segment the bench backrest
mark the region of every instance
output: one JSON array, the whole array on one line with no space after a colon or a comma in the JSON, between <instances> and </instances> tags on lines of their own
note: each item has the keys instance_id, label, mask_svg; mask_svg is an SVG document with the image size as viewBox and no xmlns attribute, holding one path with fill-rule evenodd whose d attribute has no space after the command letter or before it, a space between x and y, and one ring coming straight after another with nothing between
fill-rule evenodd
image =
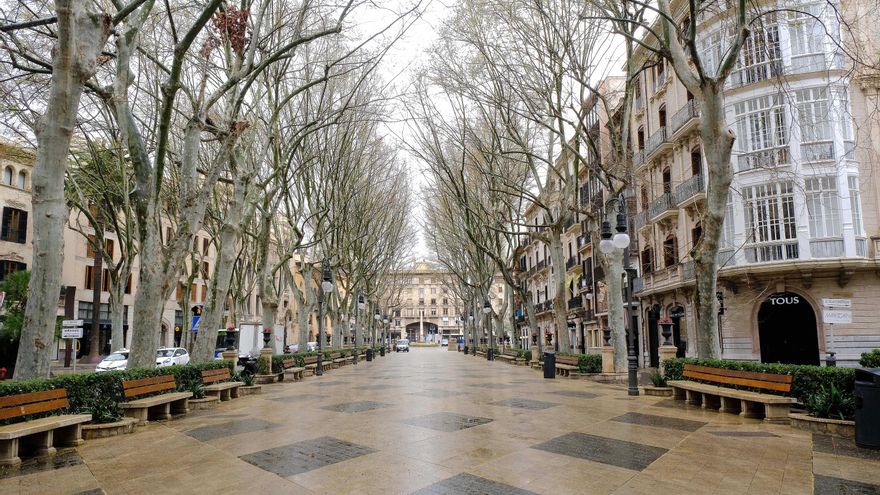
<instances>
[{"instance_id":1,"label":"bench backrest","mask_svg":"<svg viewBox=\"0 0 880 495\"><path fill-rule=\"evenodd\" d=\"M296 363L296 360L292 358L289 359L286 359L282 360L282 365L285 369L286 368L294 367Z\"/></svg>"},{"instance_id":2,"label":"bench backrest","mask_svg":"<svg viewBox=\"0 0 880 495\"><path fill-rule=\"evenodd\" d=\"M315 355L311 355L313 356L306 356L304 359L304 364L316 364L318 359L319 358Z\"/></svg>"},{"instance_id":3,"label":"bench backrest","mask_svg":"<svg viewBox=\"0 0 880 495\"><path fill-rule=\"evenodd\" d=\"M787 393L791 391L792 376L772 373L763 373L722 369L696 365L686 364L684 368L683 377L709 382L741 386Z\"/></svg>"},{"instance_id":4,"label":"bench backrest","mask_svg":"<svg viewBox=\"0 0 880 495\"><path fill-rule=\"evenodd\" d=\"M331 359L337 359L342 357L342 353L340 352L335 352L331 354Z\"/></svg>"},{"instance_id":5,"label":"bench backrest","mask_svg":"<svg viewBox=\"0 0 880 495\"><path fill-rule=\"evenodd\" d=\"M170 375L163 375L141 379L123 381L124 395L126 399L150 393L176 389L176 382L174 376Z\"/></svg>"},{"instance_id":6,"label":"bench backrest","mask_svg":"<svg viewBox=\"0 0 880 495\"><path fill-rule=\"evenodd\" d=\"M27 393L0 397L0 420L10 419L32 414L52 411L69 407L66 390L62 388L37 392Z\"/></svg>"},{"instance_id":7,"label":"bench backrest","mask_svg":"<svg viewBox=\"0 0 880 495\"><path fill-rule=\"evenodd\" d=\"M518 356L518 352L516 350L512 349L505 349L502 351L502 355L513 356L515 357Z\"/></svg>"},{"instance_id":8,"label":"bench backrest","mask_svg":"<svg viewBox=\"0 0 880 495\"><path fill-rule=\"evenodd\" d=\"M224 368L205 370L202 371L202 379L203 383L210 383L222 381L231 378L231 376L228 368L224 367Z\"/></svg>"},{"instance_id":9,"label":"bench backrest","mask_svg":"<svg viewBox=\"0 0 880 495\"><path fill-rule=\"evenodd\" d=\"M578 366L579 362L579 356L564 356L556 355L556 363L561 364L573 366Z\"/></svg>"}]
</instances>

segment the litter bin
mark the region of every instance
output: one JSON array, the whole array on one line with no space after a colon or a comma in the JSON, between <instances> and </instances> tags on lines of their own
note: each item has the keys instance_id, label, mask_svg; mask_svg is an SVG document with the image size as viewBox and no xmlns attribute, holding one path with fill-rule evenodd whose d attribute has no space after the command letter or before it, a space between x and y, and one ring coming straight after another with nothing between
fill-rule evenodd
<instances>
[{"instance_id":1,"label":"litter bin","mask_svg":"<svg viewBox=\"0 0 880 495\"><path fill-rule=\"evenodd\" d=\"M545 351L543 357L543 370L545 379L555 379L555 352L551 351Z\"/></svg>"},{"instance_id":2,"label":"litter bin","mask_svg":"<svg viewBox=\"0 0 880 495\"><path fill-rule=\"evenodd\" d=\"M385 352L385 347L383 346L384 347L380 347L380 356L385 356L386 350Z\"/></svg>"},{"instance_id":3,"label":"litter bin","mask_svg":"<svg viewBox=\"0 0 880 495\"><path fill-rule=\"evenodd\" d=\"M869 369L855 369L855 442L859 447L876 449L880 449L880 368L873 368Z\"/></svg>"},{"instance_id":4,"label":"litter bin","mask_svg":"<svg viewBox=\"0 0 880 495\"><path fill-rule=\"evenodd\" d=\"M488 348L486 358L487 356L487 360L492 361L494 360L494 348L490 348L492 347Z\"/></svg>"},{"instance_id":5,"label":"litter bin","mask_svg":"<svg viewBox=\"0 0 880 495\"><path fill-rule=\"evenodd\" d=\"M373 350L372 348L368 348L366 351L366 359L369 363L370 362L373 360Z\"/></svg>"}]
</instances>

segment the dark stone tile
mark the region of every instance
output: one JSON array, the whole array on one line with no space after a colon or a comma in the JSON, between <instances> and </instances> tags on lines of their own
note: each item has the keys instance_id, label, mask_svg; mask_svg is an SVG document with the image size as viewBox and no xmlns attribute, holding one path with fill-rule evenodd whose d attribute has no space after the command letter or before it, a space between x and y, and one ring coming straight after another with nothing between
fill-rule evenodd
<instances>
[{"instance_id":1,"label":"dark stone tile","mask_svg":"<svg viewBox=\"0 0 880 495\"><path fill-rule=\"evenodd\" d=\"M447 390L435 389L431 389L427 390L423 390L418 392L411 393L411 395L417 395L426 397L437 398L444 398L463 395L464 392L451 391Z\"/></svg>"},{"instance_id":2,"label":"dark stone tile","mask_svg":"<svg viewBox=\"0 0 880 495\"><path fill-rule=\"evenodd\" d=\"M508 399L489 403L491 405L495 405L533 410L541 410L551 408L561 404L528 399L516 398Z\"/></svg>"},{"instance_id":3,"label":"dark stone tile","mask_svg":"<svg viewBox=\"0 0 880 495\"><path fill-rule=\"evenodd\" d=\"M814 495L880 495L880 485L874 485L851 480L819 475L814 475Z\"/></svg>"},{"instance_id":4,"label":"dark stone tile","mask_svg":"<svg viewBox=\"0 0 880 495\"><path fill-rule=\"evenodd\" d=\"M599 396L594 393L583 391L553 391L549 393L557 395L569 397L581 398L586 399L591 399Z\"/></svg>"},{"instance_id":5,"label":"dark stone tile","mask_svg":"<svg viewBox=\"0 0 880 495\"><path fill-rule=\"evenodd\" d=\"M184 432L187 435L198 440L205 442L233 435L258 431L279 427L279 424L259 419L249 419L245 420L234 421L195 428Z\"/></svg>"},{"instance_id":6,"label":"dark stone tile","mask_svg":"<svg viewBox=\"0 0 880 495\"><path fill-rule=\"evenodd\" d=\"M325 395L313 394L296 394L298 395L275 397L269 399L278 402L292 403L323 398L325 398Z\"/></svg>"},{"instance_id":7,"label":"dark stone tile","mask_svg":"<svg viewBox=\"0 0 880 495\"><path fill-rule=\"evenodd\" d=\"M507 383L476 383L468 386L475 387L493 389L506 389L517 388L520 386Z\"/></svg>"},{"instance_id":8,"label":"dark stone tile","mask_svg":"<svg viewBox=\"0 0 880 495\"><path fill-rule=\"evenodd\" d=\"M291 476L372 453L378 452L374 449L340 440L329 436L325 436L280 447L269 449L240 456L242 460L265 470L283 477Z\"/></svg>"},{"instance_id":9,"label":"dark stone tile","mask_svg":"<svg viewBox=\"0 0 880 495\"><path fill-rule=\"evenodd\" d=\"M572 432L534 446L532 448L602 463L633 470L641 471L667 452L667 449L604 437L575 432Z\"/></svg>"},{"instance_id":10,"label":"dark stone tile","mask_svg":"<svg viewBox=\"0 0 880 495\"><path fill-rule=\"evenodd\" d=\"M82 458L73 450L59 451L53 458L29 459L24 459L21 465L17 468L8 468L0 467L0 479L12 478L45 471L49 471L71 467L83 464Z\"/></svg>"},{"instance_id":11,"label":"dark stone tile","mask_svg":"<svg viewBox=\"0 0 880 495\"><path fill-rule=\"evenodd\" d=\"M613 421L624 423L680 430L684 431L693 432L704 426L707 422L696 421L677 418L631 412L612 418Z\"/></svg>"},{"instance_id":12,"label":"dark stone tile","mask_svg":"<svg viewBox=\"0 0 880 495\"><path fill-rule=\"evenodd\" d=\"M491 480L466 473L462 473L438 482L412 493L411 495L535 495L534 492L522 489L503 483Z\"/></svg>"},{"instance_id":13,"label":"dark stone tile","mask_svg":"<svg viewBox=\"0 0 880 495\"><path fill-rule=\"evenodd\" d=\"M853 439L815 433L812 435L813 445L813 450L816 452L853 457L861 459L876 461L880 461L880 450L873 450L861 448L856 445Z\"/></svg>"},{"instance_id":14,"label":"dark stone tile","mask_svg":"<svg viewBox=\"0 0 880 495\"><path fill-rule=\"evenodd\" d=\"M458 414L443 412L428 415L405 420L404 423L415 426L423 427L439 431L450 432L478 426L489 423L493 419L478 417L472 417Z\"/></svg>"},{"instance_id":15,"label":"dark stone tile","mask_svg":"<svg viewBox=\"0 0 880 495\"><path fill-rule=\"evenodd\" d=\"M95 488L95 489L88 490L79 492L74 495L103 495L106 493L103 489L99 488Z\"/></svg>"},{"instance_id":16,"label":"dark stone tile","mask_svg":"<svg viewBox=\"0 0 880 495\"><path fill-rule=\"evenodd\" d=\"M323 407L322 409L339 412L350 413L354 413L368 411L387 407L390 405L384 403L366 400L364 401L357 401L332 405Z\"/></svg>"},{"instance_id":17,"label":"dark stone tile","mask_svg":"<svg viewBox=\"0 0 880 495\"><path fill-rule=\"evenodd\" d=\"M716 436L729 437L778 437L778 435L769 432L751 431L713 431L708 433Z\"/></svg>"},{"instance_id":18,"label":"dark stone tile","mask_svg":"<svg viewBox=\"0 0 880 495\"><path fill-rule=\"evenodd\" d=\"M333 386L345 384L349 383L349 382L337 380L325 381L319 381L321 380L312 382L313 385L320 386Z\"/></svg>"}]
</instances>

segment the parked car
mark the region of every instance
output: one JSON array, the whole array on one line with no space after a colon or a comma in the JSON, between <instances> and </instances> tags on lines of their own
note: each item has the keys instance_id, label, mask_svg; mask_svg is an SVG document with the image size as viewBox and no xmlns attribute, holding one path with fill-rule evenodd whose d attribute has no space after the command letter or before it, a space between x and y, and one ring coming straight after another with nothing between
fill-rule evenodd
<instances>
[{"instance_id":1,"label":"parked car","mask_svg":"<svg viewBox=\"0 0 880 495\"><path fill-rule=\"evenodd\" d=\"M216 348L214 352L214 360L222 360L223 358L222 353L226 351L225 347L221 348Z\"/></svg>"},{"instance_id":2,"label":"parked car","mask_svg":"<svg viewBox=\"0 0 880 495\"><path fill-rule=\"evenodd\" d=\"M396 346L395 348L397 352L409 352L409 340L407 339L400 339L396 341Z\"/></svg>"},{"instance_id":3,"label":"parked car","mask_svg":"<svg viewBox=\"0 0 880 495\"><path fill-rule=\"evenodd\" d=\"M129 354L129 350L125 349L121 349L108 355L97 365L96 370L98 372L106 371L125 370L127 366L127 361Z\"/></svg>"},{"instance_id":4,"label":"parked car","mask_svg":"<svg viewBox=\"0 0 880 495\"><path fill-rule=\"evenodd\" d=\"M317 348L317 342L307 342L307 352L312 352L316 350Z\"/></svg>"},{"instance_id":5,"label":"parked car","mask_svg":"<svg viewBox=\"0 0 880 495\"><path fill-rule=\"evenodd\" d=\"M448 346L449 342L449 339L445 338L443 338L441 342L441 346Z\"/></svg>"},{"instance_id":6,"label":"parked car","mask_svg":"<svg viewBox=\"0 0 880 495\"><path fill-rule=\"evenodd\" d=\"M157 350L156 363L157 367L162 367L176 365L183 365L188 364L190 357L186 349L182 348L161 348Z\"/></svg>"}]
</instances>

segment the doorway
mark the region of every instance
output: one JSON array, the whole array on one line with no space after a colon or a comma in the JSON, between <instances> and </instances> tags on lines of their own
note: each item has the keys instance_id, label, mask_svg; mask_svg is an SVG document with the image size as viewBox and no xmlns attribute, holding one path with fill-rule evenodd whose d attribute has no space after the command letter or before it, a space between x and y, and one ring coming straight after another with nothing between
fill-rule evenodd
<instances>
[{"instance_id":1,"label":"doorway","mask_svg":"<svg viewBox=\"0 0 880 495\"><path fill-rule=\"evenodd\" d=\"M659 338L659 327L658 323L659 319L659 305L657 305L646 312L646 317L648 324L648 336L650 355L650 366L655 368L659 366L659 347L660 343Z\"/></svg>"},{"instance_id":2,"label":"doorway","mask_svg":"<svg viewBox=\"0 0 880 495\"><path fill-rule=\"evenodd\" d=\"M680 305L669 310L668 316L671 319L673 324L672 329L672 334L673 342L677 350L675 356L681 358L685 357L686 351L686 344L682 339L682 331L681 324L686 314L685 309Z\"/></svg>"},{"instance_id":3,"label":"doorway","mask_svg":"<svg viewBox=\"0 0 880 495\"><path fill-rule=\"evenodd\" d=\"M768 363L819 365L819 349L816 316L812 306L802 295L792 292L783 292L770 295L761 305L758 314L758 327L762 362Z\"/></svg>"}]
</instances>

